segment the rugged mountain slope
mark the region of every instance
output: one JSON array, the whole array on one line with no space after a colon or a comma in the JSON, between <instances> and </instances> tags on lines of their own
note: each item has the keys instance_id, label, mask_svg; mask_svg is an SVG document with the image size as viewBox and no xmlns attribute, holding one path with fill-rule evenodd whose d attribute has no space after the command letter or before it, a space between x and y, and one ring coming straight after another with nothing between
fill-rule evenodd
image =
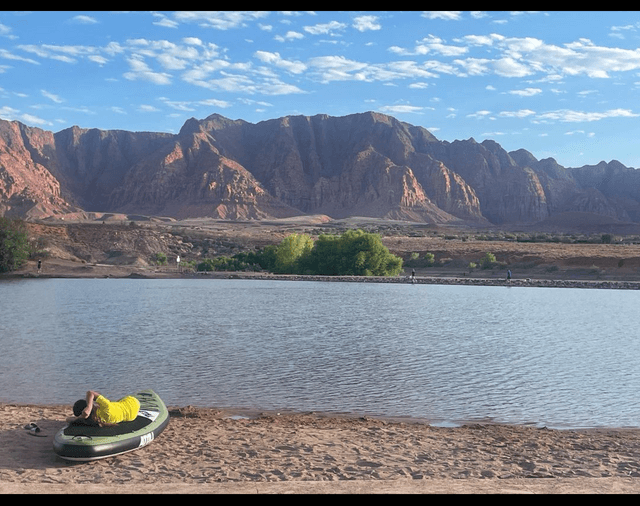
<instances>
[{"instance_id":1,"label":"rugged mountain slope","mask_svg":"<svg viewBox=\"0 0 640 506\"><path fill-rule=\"evenodd\" d=\"M340 117L321 115L284 117L254 124L214 114L202 120L189 119L178 134L70 128L54 134L16 122L0 121L0 214L39 217L78 210L161 215L177 217L211 217L227 219L256 219L321 213L337 218L359 215L435 223L533 223L567 212L596 213L616 220L640 222L640 172L615 161L577 168L563 168L552 159L538 160L524 149L508 153L493 141L476 142L472 139L449 142L438 140L424 128L413 126L386 115L370 112Z\"/></svg>"},{"instance_id":2,"label":"rugged mountain slope","mask_svg":"<svg viewBox=\"0 0 640 506\"><path fill-rule=\"evenodd\" d=\"M55 156L53 133L35 128L31 128L17 122L0 121L0 215L34 218L44 217L53 213L69 212L79 210L61 196L61 184L50 171L51 156Z\"/></svg>"}]
</instances>

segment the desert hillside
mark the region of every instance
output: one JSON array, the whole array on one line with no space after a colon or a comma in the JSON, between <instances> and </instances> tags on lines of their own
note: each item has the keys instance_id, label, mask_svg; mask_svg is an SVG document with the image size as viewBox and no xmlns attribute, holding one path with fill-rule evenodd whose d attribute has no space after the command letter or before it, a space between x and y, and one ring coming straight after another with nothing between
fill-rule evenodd
<instances>
[{"instance_id":1,"label":"desert hillside","mask_svg":"<svg viewBox=\"0 0 640 506\"><path fill-rule=\"evenodd\" d=\"M366 231L379 234L390 252L403 258L405 275L415 269L417 276L440 276L492 278L504 278L508 268L514 277L551 279L640 280L640 235L619 235L596 233L569 233L460 228L367 218L333 220L324 215L308 216L277 220L239 221L203 219L179 220L108 214L67 216L65 221L27 223L29 234L42 253L39 258L43 261L42 275L115 276L153 273L171 275L177 272L176 258L180 257L183 266L193 265L205 258L228 256L278 243L289 233L305 233L314 238L321 234L339 234L350 228L360 228ZM496 264L491 269L481 269L480 259L488 252L496 256ZM36 271L35 257L14 275L31 275ZM159 266L155 259L158 252L167 257L167 263ZM426 253L433 253L433 264L429 265L424 259Z\"/></svg>"}]
</instances>

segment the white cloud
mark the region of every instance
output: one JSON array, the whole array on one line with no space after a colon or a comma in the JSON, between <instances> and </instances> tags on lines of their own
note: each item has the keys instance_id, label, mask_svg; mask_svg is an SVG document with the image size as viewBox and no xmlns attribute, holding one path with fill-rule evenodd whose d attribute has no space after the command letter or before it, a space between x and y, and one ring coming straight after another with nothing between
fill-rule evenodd
<instances>
[{"instance_id":1,"label":"white cloud","mask_svg":"<svg viewBox=\"0 0 640 506\"><path fill-rule=\"evenodd\" d=\"M469 114L465 117L472 118L476 118L478 119L485 118L491 115L491 111L485 110L480 110L473 113Z\"/></svg>"},{"instance_id":2,"label":"white cloud","mask_svg":"<svg viewBox=\"0 0 640 506\"><path fill-rule=\"evenodd\" d=\"M445 44L442 38L429 34L428 36L417 42L414 48L410 50L397 46L392 46L388 48L389 51L397 54L406 55L423 55L431 53L440 54L444 56L458 56L468 52L468 47L456 46Z\"/></svg>"},{"instance_id":3,"label":"white cloud","mask_svg":"<svg viewBox=\"0 0 640 506\"><path fill-rule=\"evenodd\" d=\"M138 107L138 111L146 113L147 112L158 112L161 111L157 108L151 105L146 104L142 104Z\"/></svg>"},{"instance_id":4,"label":"white cloud","mask_svg":"<svg viewBox=\"0 0 640 506\"><path fill-rule=\"evenodd\" d=\"M370 15L359 16L353 19L353 27L357 30L363 32L369 30L380 30L382 27L378 20L378 16Z\"/></svg>"},{"instance_id":5,"label":"white cloud","mask_svg":"<svg viewBox=\"0 0 640 506\"><path fill-rule=\"evenodd\" d=\"M174 19L178 22L187 23L195 23L204 28L212 28L220 30L227 30L240 27L247 26L247 23L253 21L267 17L270 12L260 11L255 11L251 12L243 11L178 11L173 14Z\"/></svg>"},{"instance_id":6,"label":"white cloud","mask_svg":"<svg viewBox=\"0 0 640 506\"><path fill-rule=\"evenodd\" d=\"M468 58L463 60L459 59L454 60L453 63L461 67L465 71L457 73L459 76L476 75L482 75L486 74L490 72L490 65L491 61L487 59Z\"/></svg>"},{"instance_id":7,"label":"white cloud","mask_svg":"<svg viewBox=\"0 0 640 506\"><path fill-rule=\"evenodd\" d=\"M253 56L266 63L272 64L294 74L300 74L308 67L303 63L299 61L292 61L281 58L279 53L275 53L264 51L256 51Z\"/></svg>"},{"instance_id":8,"label":"white cloud","mask_svg":"<svg viewBox=\"0 0 640 506\"><path fill-rule=\"evenodd\" d=\"M207 99L196 102L200 105L208 106L212 106L220 108L227 108L233 106L230 102L222 100L216 99Z\"/></svg>"},{"instance_id":9,"label":"white cloud","mask_svg":"<svg viewBox=\"0 0 640 506\"><path fill-rule=\"evenodd\" d=\"M542 90L539 88L524 88L526 89L514 90L508 91L507 93L520 96L527 97L536 95L542 93Z\"/></svg>"},{"instance_id":10,"label":"white cloud","mask_svg":"<svg viewBox=\"0 0 640 506\"><path fill-rule=\"evenodd\" d=\"M134 81L137 80L149 81L155 84L163 85L167 85L171 83L171 74L153 72L144 61L142 57L134 54L127 59L131 70L122 74L126 79Z\"/></svg>"},{"instance_id":11,"label":"white cloud","mask_svg":"<svg viewBox=\"0 0 640 506\"><path fill-rule=\"evenodd\" d=\"M13 108L9 106L0 106L0 118L4 119L8 121L20 121L26 124L47 125L52 125L52 123L46 120L36 116L26 113L21 113L20 110Z\"/></svg>"},{"instance_id":12,"label":"white cloud","mask_svg":"<svg viewBox=\"0 0 640 506\"><path fill-rule=\"evenodd\" d=\"M461 11L423 11L421 16L431 20L435 19L450 20L459 20L461 16Z\"/></svg>"},{"instance_id":13,"label":"white cloud","mask_svg":"<svg viewBox=\"0 0 640 506\"><path fill-rule=\"evenodd\" d=\"M280 42L284 42L288 40L300 39L304 39L304 35L298 32L293 31L289 31L283 36L278 35L274 37L274 39Z\"/></svg>"},{"instance_id":14,"label":"white cloud","mask_svg":"<svg viewBox=\"0 0 640 506\"><path fill-rule=\"evenodd\" d=\"M347 26L347 24L336 21L330 21L332 22L322 24L318 24L311 26L304 26L304 31L313 35L335 35L336 32L343 31Z\"/></svg>"},{"instance_id":15,"label":"white cloud","mask_svg":"<svg viewBox=\"0 0 640 506\"><path fill-rule=\"evenodd\" d=\"M52 123L39 117L27 113L20 115L20 119L26 123L29 124L48 125L52 125Z\"/></svg>"},{"instance_id":16,"label":"white cloud","mask_svg":"<svg viewBox=\"0 0 640 506\"><path fill-rule=\"evenodd\" d=\"M0 36L6 37L10 39L14 39L18 37L13 34L12 33L12 28L8 26L1 23L0 24Z\"/></svg>"},{"instance_id":17,"label":"white cloud","mask_svg":"<svg viewBox=\"0 0 640 506\"><path fill-rule=\"evenodd\" d=\"M57 103L61 103L64 101L59 96L49 92L43 89L40 89L41 93L44 97L48 98L54 102Z\"/></svg>"},{"instance_id":18,"label":"white cloud","mask_svg":"<svg viewBox=\"0 0 640 506\"><path fill-rule=\"evenodd\" d=\"M170 19L163 14L158 12L154 12L151 14L159 20L155 21L151 24L159 26L170 28L176 28L179 26L178 22Z\"/></svg>"},{"instance_id":19,"label":"white cloud","mask_svg":"<svg viewBox=\"0 0 640 506\"><path fill-rule=\"evenodd\" d=\"M577 111L564 109L539 114L536 118L537 120L548 121L547 120L565 122L586 122L597 121L608 118L623 117L638 117L640 114L637 114L628 109L613 109L603 112L589 112Z\"/></svg>"},{"instance_id":20,"label":"white cloud","mask_svg":"<svg viewBox=\"0 0 640 506\"><path fill-rule=\"evenodd\" d=\"M520 109L522 110L514 111L503 111L498 114L500 117L521 118L533 115L535 114L535 112L531 110L527 109Z\"/></svg>"},{"instance_id":21,"label":"white cloud","mask_svg":"<svg viewBox=\"0 0 640 506\"><path fill-rule=\"evenodd\" d=\"M361 71L367 68L367 64L348 59L342 56L322 56L312 58L307 62L310 67L315 69L320 78L321 82L326 83L331 81L344 80L349 80L354 79L353 73Z\"/></svg>"},{"instance_id":22,"label":"white cloud","mask_svg":"<svg viewBox=\"0 0 640 506\"><path fill-rule=\"evenodd\" d=\"M85 15L77 15L70 19L74 22L81 24L95 24L99 22L93 17Z\"/></svg>"},{"instance_id":23,"label":"white cloud","mask_svg":"<svg viewBox=\"0 0 640 506\"><path fill-rule=\"evenodd\" d=\"M501 58L492 62L492 66L497 74L504 77L523 77L529 75L534 72L527 66L517 61L510 57L504 57L506 58Z\"/></svg>"},{"instance_id":24,"label":"white cloud","mask_svg":"<svg viewBox=\"0 0 640 506\"><path fill-rule=\"evenodd\" d=\"M41 64L37 61L29 58L26 58L16 55L5 49L0 49L0 58L4 58L7 59L27 62L33 64L37 64L37 65Z\"/></svg>"},{"instance_id":25,"label":"white cloud","mask_svg":"<svg viewBox=\"0 0 640 506\"><path fill-rule=\"evenodd\" d=\"M184 37L182 40L185 44L190 45L202 46L203 44L202 40L196 37Z\"/></svg>"},{"instance_id":26,"label":"white cloud","mask_svg":"<svg viewBox=\"0 0 640 506\"><path fill-rule=\"evenodd\" d=\"M407 105L391 105L389 106L383 106L378 109L380 112L387 113L395 114L412 113L420 113L424 109L423 107Z\"/></svg>"}]
</instances>

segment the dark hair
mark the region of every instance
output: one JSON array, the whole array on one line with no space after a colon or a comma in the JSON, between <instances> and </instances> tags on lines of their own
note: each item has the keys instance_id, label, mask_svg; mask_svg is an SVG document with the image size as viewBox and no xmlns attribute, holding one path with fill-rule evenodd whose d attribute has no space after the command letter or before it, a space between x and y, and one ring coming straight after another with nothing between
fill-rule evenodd
<instances>
[{"instance_id":1,"label":"dark hair","mask_svg":"<svg viewBox=\"0 0 640 506\"><path fill-rule=\"evenodd\" d=\"M87 403L85 399L81 399L77 401L76 401L73 407L73 412L76 417L79 416L87 405Z\"/></svg>"}]
</instances>

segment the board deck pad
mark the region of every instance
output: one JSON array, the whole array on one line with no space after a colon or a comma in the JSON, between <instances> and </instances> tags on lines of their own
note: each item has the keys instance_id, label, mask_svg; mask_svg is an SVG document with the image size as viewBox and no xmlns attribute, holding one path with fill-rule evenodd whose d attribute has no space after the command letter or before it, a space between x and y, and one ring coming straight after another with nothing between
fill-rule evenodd
<instances>
[{"instance_id":1,"label":"board deck pad","mask_svg":"<svg viewBox=\"0 0 640 506\"><path fill-rule=\"evenodd\" d=\"M108 436L116 436L134 432L138 430L142 429L152 422L151 419L141 416L137 416L135 420L127 422L121 422L113 426L107 426L103 427L95 426L89 426L85 424L72 424L63 429L64 436L88 436L92 437L99 436L103 437Z\"/></svg>"},{"instance_id":2,"label":"board deck pad","mask_svg":"<svg viewBox=\"0 0 640 506\"><path fill-rule=\"evenodd\" d=\"M63 458L69 460L89 461L116 455L144 447L153 441L164 429L168 425L169 419L168 411L164 403L156 393L151 390L143 390L133 395L140 401L140 410L135 420L104 427L92 426L81 424L69 424L59 431L54 438L53 446L56 453Z\"/></svg>"}]
</instances>

